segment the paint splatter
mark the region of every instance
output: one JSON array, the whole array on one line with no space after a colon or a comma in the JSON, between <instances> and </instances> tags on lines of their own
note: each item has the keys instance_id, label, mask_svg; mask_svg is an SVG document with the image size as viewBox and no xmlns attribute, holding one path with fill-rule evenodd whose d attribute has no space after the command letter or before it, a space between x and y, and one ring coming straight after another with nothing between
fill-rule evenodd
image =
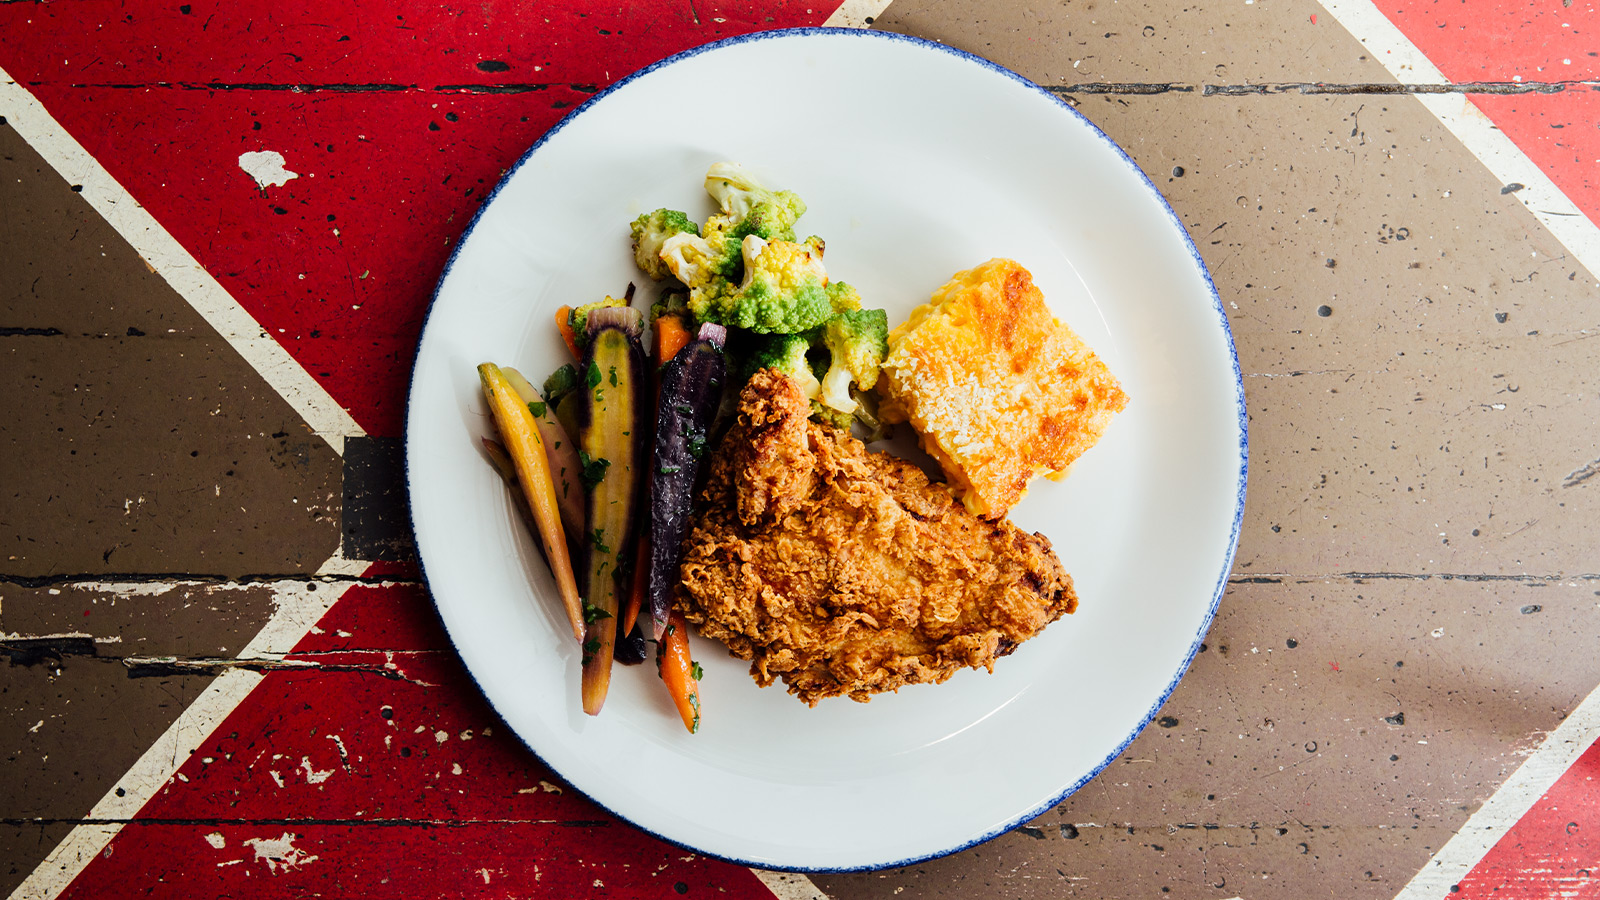
<instances>
[{"instance_id":1,"label":"paint splatter","mask_svg":"<svg viewBox=\"0 0 1600 900\"><path fill-rule=\"evenodd\" d=\"M277 151L252 151L241 154L238 161L240 168L252 177L262 189L272 186L280 186L299 176L296 172L285 169L286 159Z\"/></svg>"}]
</instances>

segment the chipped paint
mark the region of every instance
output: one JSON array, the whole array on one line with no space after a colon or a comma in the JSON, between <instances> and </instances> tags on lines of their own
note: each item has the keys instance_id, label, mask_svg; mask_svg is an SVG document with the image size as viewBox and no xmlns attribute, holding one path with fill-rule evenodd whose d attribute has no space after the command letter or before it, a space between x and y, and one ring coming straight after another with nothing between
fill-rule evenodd
<instances>
[{"instance_id":1,"label":"chipped paint","mask_svg":"<svg viewBox=\"0 0 1600 900\"><path fill-rule=\"evenodd\" d=\"M307 784L319 785L325 782L335 773L337 769L318 770L314 768L308 756L302 756L300 769L305 773L305 780Z\"/></svg>"},{"instance_id":2,"label":"chipped paint","mask_svg":"<svg viewBox=\"0 0 1600 900\"><path fill-rule=\"evenodd\" d=\"M260 188L282 186L290 180L300 177L298 173L286 169L286 159L282 154L275 151L250 151L240 155L238 159L239 167L253 178Z\"/></svg>"},{"instance_id":3,"label":"chipped paint","mask_svg":"<svg viewBox=\"0 0 1600 900\"><path fill-rule=\"evenodd\" d=\"M266 863L270 871L276 874L280 868L289 871L316 861L319 857L315 855L308 855L302 850L293 846L293 842L300 836L285 831L280 837L272 839L254 838L242 842L254 850L255 856L254 861Z\"/></svg>"}]
</instances>

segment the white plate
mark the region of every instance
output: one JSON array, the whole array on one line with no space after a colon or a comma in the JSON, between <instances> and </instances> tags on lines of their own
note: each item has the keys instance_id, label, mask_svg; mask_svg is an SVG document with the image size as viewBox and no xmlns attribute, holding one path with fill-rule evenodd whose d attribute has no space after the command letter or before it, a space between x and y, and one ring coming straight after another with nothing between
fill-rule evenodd
<instances>
[{"instance_id":1,"label":"white plate","mask_svg":"<svg viewBox=\"0 0 1600 900\"><path fill-rule=\"evenodd\" d=\"M935 44L879 32L811 29L740 37L671 58L596 95L523 156L470 226L439 284L416 358L407 423L407 471L415 536L429 587L456 649L498 713L545 763L601 805L650 832L697 851L765 868L856 869L905 863L972 846L1044 811L1109 764L1148 721L1179 679L1205 633L1229 571L1243 503L1246 450L1243 395L1230 333L1212 284L1185 231L1151 184L1110 140L1067 106L1010 71ZM1012 520L1048 536L1076 582L1082 606L987 672L964 671L942 686L916 686L860 704L837 698L810 709L778 688L758 690L739 661L697 635L693 654L704 664L702 733L684 731L651 665L617 670L603 714L591 719L579 710L579 655L547 573L477 442L491 427L473 367L485 360L518 367L537 383L566 356L551 324L554 309L649 283L632 265L626 226L638 213L666 205L703 219L712 208L700 185L709 163L735 159L810 204L799 230L826 238L829 271L898 321L956 271L1002 255L1029 267L1053 308L1105 358L1132 401L1064 483L1038 482Z\"/></svg>"}]
</instances>

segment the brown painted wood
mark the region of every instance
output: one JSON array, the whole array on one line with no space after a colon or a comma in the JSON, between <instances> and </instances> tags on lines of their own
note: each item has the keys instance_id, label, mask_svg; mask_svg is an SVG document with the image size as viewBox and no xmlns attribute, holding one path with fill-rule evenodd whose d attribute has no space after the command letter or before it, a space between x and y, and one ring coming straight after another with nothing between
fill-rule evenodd
<instances>
[{"instance_id":1,"label":"brown painted wood","mask_svg":"<svg viewBox=\"0 0 1600 900\"><path fill-rule=\"evenodd\" d=\"M207 658L232 657L259 630L273 610L270 587L182 582L148 576L291 575L315 568L338 546L339 459L186 303L8 126L0 125L0 368L0 647L0 733L6 736L0 787L5 867L0 870L0 892L9 893L208 684L212 675L141 671L123 664L127 657L164 655Z\"/></svg>"},{"instance_id":2,"label":"brown painted wood","mask_svg":"<svg viewBox=\"0 0 1600 900\"><path fill-rule=\"evenodd\" d=\"M239 356L8 125L0 128L0 313L0 416L5 452L0 453L0 559L10 577L53 578L115 573L167 573L224 576L302 572L319 566L337 547L340 494L339 458Z\"/></svg>"}]
</instances>

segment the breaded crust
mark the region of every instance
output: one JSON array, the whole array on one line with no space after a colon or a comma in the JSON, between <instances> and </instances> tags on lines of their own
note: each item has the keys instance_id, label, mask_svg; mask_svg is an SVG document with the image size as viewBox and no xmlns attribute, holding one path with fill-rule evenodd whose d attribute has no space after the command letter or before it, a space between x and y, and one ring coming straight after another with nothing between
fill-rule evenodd
<instances>
[{"instance_id":1,"label":"breaded crust","mask_svg":"<svg viewBox=\"0 0 1600 900\"><path fill-rule=\"evenodd\" d=\"M860 701L907 684L943 682L964 667L991 668L996 660L1076 606L1077 597L1047 538L971 514L915 466L892 456L870 452L847 432L807 421L805 399L794 382L770 369L756 373L742 395L738 420L716 452L682 563L678 607L704 635L725 643L733 655L751 661L751 675L764 687L781 678L791 692L812 706L822 698L843 695ZM760 515L750 516L755 496L765 498Z\"/></svg>"},{"instance_id":2,"label":"breaded crust","mask_svg":"<svg viewBox=\"0 0 1600 900\"><path fill-rule=\"evenodd\" d=\"M1125 408L1128 398L1105 365L1075 333L1052 315L1029 272L1013 260L996 259L959 273L891 333L882 386L885 397L880 413L889 421L908 421L917 429L924 449L940 463L954 490L973 513L999 518L1025 495L1029 481L1040 474L1059 474L1100 439L1115 413Z\"/></svg>"}]
</instances>

